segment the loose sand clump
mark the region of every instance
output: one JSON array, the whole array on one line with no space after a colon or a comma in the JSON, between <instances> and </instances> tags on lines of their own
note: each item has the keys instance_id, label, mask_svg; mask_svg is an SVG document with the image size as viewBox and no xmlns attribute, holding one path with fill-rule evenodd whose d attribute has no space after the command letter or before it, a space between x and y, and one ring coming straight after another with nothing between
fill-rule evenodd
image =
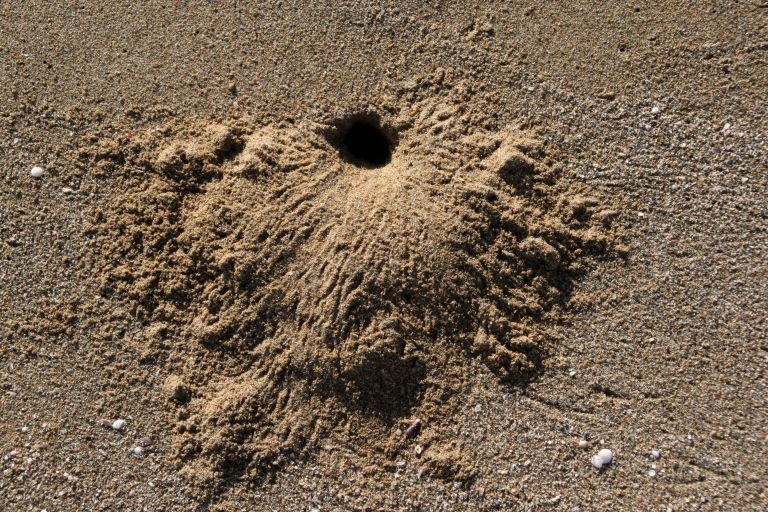
<instances>
[{"instance_id":1,"label":"loose sand clump","mask_svg":"<svg viewBox=\"0 0 768 512\"><path fill-rule=\"evenodd\" d=\"M568 298L573 277L595 258L611 251L610 222L615 214L583 191L558 184L558 167L547 159L543 143L516 127L498 127L490 116L493 101L460 81L441 76L407 85L384 106L364 106L337 120L283 122L179 123L128 139L102 142L90 152L93 172L120 174L124 186L114 194L110 207L93 213L91 229L100 242L101 266L97 275L102 296L124 301L138 329L127 341L167 364L169 402L180 409L175 434L178 461L186 470L217 485L243 477L258 480L290 460L304 458L330 439L353 450L392 455L402 441L392 427L412 416L433 417L456 391L470 360L479 360L502 381L520 385L538 373L546 353L545 314L561 307ZM359 121L381 129L392 150L388 163L372 166L345 153L345 130ZM448 440L433 431L427 439L452 448L432 451L435 476L467 478L473 461L464 461Z\"/></svg>"}]
</instances>

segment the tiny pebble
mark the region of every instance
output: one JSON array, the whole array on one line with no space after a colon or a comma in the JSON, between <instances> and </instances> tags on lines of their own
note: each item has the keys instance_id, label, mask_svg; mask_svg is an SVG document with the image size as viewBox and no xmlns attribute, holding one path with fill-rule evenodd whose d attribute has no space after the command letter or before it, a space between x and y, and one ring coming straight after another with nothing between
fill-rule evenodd
<instances>
[{"instance_id":1,"label":"tiny pebble","mask_svg":"<svg viewBox=\"0 0 768 512\"><path fill-rule=\"evenodd\" d=\"M661 111L661 110L658 106L654 106L651 110L651 113L654 115L658 115Z\"/></svg>"},{"instance_id":2,"label":"tiny pebble","mask_svg":"<svg viewBox=\"0 0 768 512\"><path fill-rule=\"evenodd\" d=\"M21 432L22 433L26 433L30 430L29 429L27 426L23 426L23 428L22 426L20 430Z\"/></svg>"},{"instance_id":3,"label":"tiny pebble","mask_svg":"<svg viewBox=\"0 0 768 512\"><path fill-rule=\"evenodd\" d=\"M575 377L577 373L575 370L571 370L570 372L569 370L569 376L571 377Z\"/></svg>"},{"instance_id":4,"label":"tiny pebble","mask_svg":"<svg viewBox=\"0 0 768 512\"><path fill-rule=\"evenodd\" d=\"M137 446L132 449L132 453L133 455L138 457L143 455L144 451L141 446Z\"/></svg>"},{"instance_id":5,"label":"tiny pebble","mask_svg":"<svg viewBox=\"0 0 768 512\"><path fill-rule=\"evenodd\" d=\"M62 191L62 193L68 194L74 192L74 191L72 188L68 187L63 187L61 191Z\"/></svg>"},{"instance_id":6,"label":"tiny pebble","mask_svg":"<svg viewBox=\"0 0 768 512\"><path fill-rule=\"evenodd\" d=\"M479 403L474 406L474 410L476 413L480 413L482 411L482 407Z\"/></svg>"},{"instance_id":7,"label":"tiny pebble","mask_svg":"<svg viewBox=\"0 0 768 512\"><path fill-rule=\"evenodd\" d=\"M42 167L36 166L31 169L30 173L32 177L37 178L39 178L43 176L44 170Z\"/></svg>"},{"instance_id":8,"label":"tiny pebble","mask_svg":"<svg viewBox=\"0 0 768 512\"><path fill-rule=\"evenodd\" d=\"M405 430L404 434L407 439L409 439L417 436L421 430L422 424L421 419L417 419Z\"/></svg>"},{"instance_id":9,"label":"tiny pebble","mask_svg":"<svg viewBox=\"0 0 768 512\"><path fill-rule=\"evenodd\" d=\"M417 445L414 450L417 455L421 455L423 451L423 447L421 445Z\"/></svg>"},{"instance_id":10,"label":"tiny pebble","mask_svg":"<svg viewBox=\"0 0 768 512\"><path fill-rule=\"evenodd\" d=\"M600 450L597 454L592 457L591 462L594 467L600 468L611 463L613 458L613 454L611 450L605 448Z\"/></svg>"},{"instance_id":11,"label":"tiny pebble","mask_svg":"<svg viewBox=\"0 0 768 512\"><path fill-rule=\"evenodd\" d=\"M651 477L655 477L657 473L655 469L650 469L648 472L648 476Z\"/></svg>"},{"instance_id":12,"label":"tiny pebble","mask_svg":"<svg viewBox=\"0 0 768 512\"><path fill-rule=\"evenodd\" d=\"M112 420L106 418L102 418L100 419L99 420L99 424L104 427L112 427Z\"/></svg>"},{"instance_id":13,"label":"tiny pebble","mask_svg":"<svg viewBox=\"0 0 768 512\"><path fill-rule=\"evenodd\" d=\"M119 430L123 429L126 425L126 424L125 420L121 419L117 419L111 425L114 430Z\"/></svg>"},{"instance_id":14,"label":"tiny pebble","mask_svg":"<svg viewBox=\"0 0 768 512\"><path fill-rule=\"evenodd\" d=\"M583 448L582 449L589 447L589 443L587 440L583 439L580 439L578 443L579 448Z\"/></svg>"},{"instance_id":15,"label":"tiny pebble","mask_svg":"<svg viewBox=\"0 0 768 512\"><path fill-rule=\"evenodd\" d=\"M155 442L154 438L150 436L146 436L141 439L141 446L145 447L149 447L154 446Z\"/></svg>"},{"instance_id":16,"label":"tiny pebble","mask_svg":"<svg viewBox=\"0 0 768 512\"><path fill-rule=\"evenodd\" d=\"M652 129L652 125L650 124L646 124L644 127L644 128L646 131L650 131Z\"/></svg>"},{"instance_id":17,"label":"tiny pebble","mask_svg":"<svg viewBox=\"0 0 768 512\"><path fill-rule=\"evenodd\" d=\"M651 458L655 460L660 458L660 454L659 450L652 450L650 453Z\"/></svg>"}]
</instances>

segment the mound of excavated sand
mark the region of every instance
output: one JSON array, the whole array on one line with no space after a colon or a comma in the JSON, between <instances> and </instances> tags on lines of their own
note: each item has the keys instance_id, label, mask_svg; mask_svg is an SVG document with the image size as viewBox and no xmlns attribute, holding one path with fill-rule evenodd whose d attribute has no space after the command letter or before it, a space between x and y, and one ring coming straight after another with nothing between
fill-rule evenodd
<instances>
[{"instance_id":1,"label":"mound of excavated sand","mask_svg":"<svg viewBox=\"0 0 768 512\"><path fill-rule=\"evenodd\" d=\"M546 313L560 308L568 299L572 278L596 257L611 251L610 223L614 215L586 192L558 185L557 163L548 161L542 143L519 128L496 126L490 97L486 109L467 109L467 98L484 93L442 75L404 87L387 105L363 106L342 119L272 123L236 120L230 123L181 122L128 139L101 142L90 152L93 173L121 174L124 184L110 207L93 212L91 229L100 243L100 294L123 300L137 330L127 338L165 363L175 375L166 384L170 403L179 409L175 435L178 461L186 470L217 485L236 477L260 478L289 460L304 458L329 439L352 450L392 453L403 439L389 427L410 418L434 416L451 397L472 359L514 386L540 373L546 353ZM432 462L434 475L458 478L471 474L471 462L446 464L437 457ZM423 434L428 442L447 443L437 431Z\"/></svg>"}]
</instances>

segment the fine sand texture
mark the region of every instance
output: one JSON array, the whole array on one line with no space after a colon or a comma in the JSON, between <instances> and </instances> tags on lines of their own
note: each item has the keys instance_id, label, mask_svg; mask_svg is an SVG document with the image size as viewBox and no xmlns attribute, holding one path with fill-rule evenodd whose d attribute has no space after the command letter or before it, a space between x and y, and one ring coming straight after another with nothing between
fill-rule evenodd
<instances>
[{"instance_id":1,"label":"fine sand texture","mask_svg":"<svg viewBox=\"0 0 768 512\"><path fill-rule=\"evenodd\" d=\"M763 2L484 2L82 1L0 2L0 451L0 511L178 510L183 511L768 510L768 6ZM607 448L613 459L602 466L593 455Z\"/></svg>"}]
</instances>

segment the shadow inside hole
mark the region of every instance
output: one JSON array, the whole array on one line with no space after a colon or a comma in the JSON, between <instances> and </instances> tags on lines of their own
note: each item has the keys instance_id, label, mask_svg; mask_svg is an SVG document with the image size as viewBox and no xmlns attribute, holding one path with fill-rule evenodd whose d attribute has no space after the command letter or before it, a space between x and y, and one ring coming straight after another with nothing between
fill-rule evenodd
<instances>
[{"instance_id":1,"label":"shadow inside hole","mask_svg":"<svg viewBox=\"0 0 768 512\"><path fill-rule=\"evenodd\" d=\"M384 166L390 162L392 151L392 144L388 135L377 125L366 120L356 120L343 130L340 149L343 157L352 163L361 167L376 168Z\"/></svg>"},{"instance_id":2,"label":"shadow inside hole","mask_svg":"<svg viewBox=\"0 0 768 512\"><path fill-rule=\"evenodd\" d=\"M368 167L381 167L388 164L392 156L392 149L388 138L380 128L364 121L357 121L349 127L344 135L343 144L345 149L354 160Z\"/></svg>"}]
</instances>

